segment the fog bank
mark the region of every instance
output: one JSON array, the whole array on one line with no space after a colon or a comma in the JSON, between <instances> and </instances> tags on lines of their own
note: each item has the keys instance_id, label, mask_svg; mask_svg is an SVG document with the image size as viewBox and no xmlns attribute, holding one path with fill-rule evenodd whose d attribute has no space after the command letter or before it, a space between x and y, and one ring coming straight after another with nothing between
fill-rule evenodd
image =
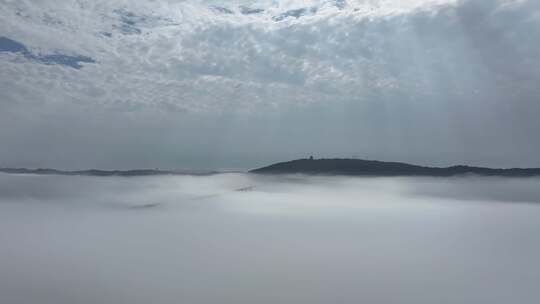
<instances>
[{"instance_id":1,"label":"fog bank","mask_svg":"<svg viewBox=\"0 0 540 304\"><path fill-rule=\"evenodd\" d=\"M278 177L241 174L123 178L16 175L0 174L0 303L84 303L342 303L534 303L540 301L538 257L540 253L540 190L538 179L474 178L359 178L284 176Z\"/></svg>"}]
</instances>

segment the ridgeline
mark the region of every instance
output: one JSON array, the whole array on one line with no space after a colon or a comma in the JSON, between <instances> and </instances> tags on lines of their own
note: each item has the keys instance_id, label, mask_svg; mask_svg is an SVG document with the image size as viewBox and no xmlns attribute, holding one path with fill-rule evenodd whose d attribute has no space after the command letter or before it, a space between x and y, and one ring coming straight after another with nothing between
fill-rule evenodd
<instances>
[{"instance_id":1,"label":"ridgeline","mask_svg":"<svg viewBox=\"0 0 540 304\"><path fill-rule=\"evenodd\" d=\"M185 170L179 171L172 171L153 169L144 169L122 170L102 170L92 169L88 170L68 171L46 168L33 169L21 168L0 168L0 173L19 174L55 175L74 176L119 176L126 177L147 176L170 175L207 175L216 173L218 172L194 171Z\"/></svg>"},{"instance_id":2,"label":"ridgeline","mask_svg":"<svg viewBox=\"0 0 540 304\"><path fill-rule=\"evenodd\" d=\"M310 158L278 163L268 166L252 170L249 172L260 174L306 174L329 175L366 176L429 176L444 177L473 174L483 176L520 177L525 177L540 176L540 168L524 168L498 169L479 167L466 166L434 167L421 166L397 162L389 162L355 159L314 159Z\"/></svg>"}]
</instances>

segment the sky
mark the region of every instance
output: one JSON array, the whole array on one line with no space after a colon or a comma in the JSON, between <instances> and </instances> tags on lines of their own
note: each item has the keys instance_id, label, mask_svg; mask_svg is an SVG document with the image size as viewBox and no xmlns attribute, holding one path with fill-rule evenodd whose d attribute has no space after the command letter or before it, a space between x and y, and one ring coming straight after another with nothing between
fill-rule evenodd
<instances>
[{"instance_id":1,"label":"sky","mask_svg":"<svg viewBox=\"0 0 540 304\"><path fill-rule=\"evenodd\" d=\"M52 167L64 169L102 168L107 169L150 168L177 169L246 169L300 157L352 157L409 162L428 165L471 164L498 167L540 167L540 101L540 2L533 0L291 0L287 1L265 0L239 1L122 0L0 0L0 167Z\"/></svg>"}]
</instances>

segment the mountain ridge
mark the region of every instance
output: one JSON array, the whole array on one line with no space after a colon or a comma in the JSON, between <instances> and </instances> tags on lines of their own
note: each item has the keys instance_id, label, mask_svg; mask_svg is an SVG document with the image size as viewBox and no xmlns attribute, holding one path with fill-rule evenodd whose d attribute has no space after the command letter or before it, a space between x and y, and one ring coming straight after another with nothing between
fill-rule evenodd
<instances>
[{"instance_id":1,"label":"mountain ridge","mask_svg":"<svg viewBox=\"0 0 540 304\"><path fill-rule=\"evenodd\" d=\"M261 174L297 174L320 175L367 176L377 177L394 176L422 176L445 177L466 175L513 177L529 177L540 176L540 168L493 168L463 165L457 165L446 167L423 166L400 162L340 158L318 159L305 158L276 163L247 171L248 173ZM223 171L170 170L148 169L112 170L89 169L85 170L62 170L47 168L30 169L26 168L0 168L0 173L15 174L55 175L74 176L113 176L126 177L170 175L209 175L218 173L237 172L241 171Z\"/></svg>"},{"instance_id":2,"label":"mountain ridge","mask_svg":"<svg viewBox=\"0 0 540 304\"><path fill-rule=\"evenodd\" d=\"M305 174L328 175L369 176L441 176L439 177L466 175L470 174L484 176L521 177L525 177L540 176L540 168L511 168L507 169L480 167L462 165L458 165L446 167L437 167L423 166L399 162L390 162L371 160L338 158L330 159L298 159L290 161L277 163L267 166L251 170L248 172L260 174Z\"/></svg>"},{"instance_id":3,"label":"mountain ridge","mask_svg":"<svg viewBox=\"0 0 540 304\"><path fill-rule=\"evenodd\" d=\"M35 169L21 168L0 168L0 173L15 174L25 174L48 175L80 176L104 176L102 177L113 176L127 177L146 176L171 175L208 175L218 173L215 171L206 171L184 170L170 170L148 169L115 170L101 170L97 169L79 170L70 171L68 170L61 170L49 168L39 168Z\"/></svg>"}]
</instances>

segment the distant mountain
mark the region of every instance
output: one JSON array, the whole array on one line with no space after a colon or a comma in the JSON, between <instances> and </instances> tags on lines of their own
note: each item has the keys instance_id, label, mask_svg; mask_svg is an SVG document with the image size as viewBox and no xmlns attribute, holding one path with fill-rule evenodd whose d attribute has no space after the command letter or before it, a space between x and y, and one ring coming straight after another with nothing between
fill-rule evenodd
<instances>
[{"instance_id":1,"label":"distant mountain","mask_svg":"<svg viewBox=\"0 0 540 304\"><path fill-rule=\"evenodd\" d=\"M55 175L80 176L123 176L125 177L167 175L204 175L213 174L217 172L189 171L185 170L179 171L171 171L152 169L117 170L101 170L93 169L89 170L67 171L45 168L34 169L20 168L0 168L0 173L21 174Z\"/></svg>"},{"instance_id":2,"label":"distant mountain","mask_svg":"<svg viewBox=\"0 0 540 304\"><path fill-rule=\"evenodd\" d=\"M496 176L507 177L527 177L540 176L540 168L522 168L500 169L466 166L436 167L419 166L405 163L355 159L299 159L291 161L278 163L249 171L250 173L265 174L300 174L323 175L370 176L431 176L444 177L464 175ZM172 175L207 175L221 173L217 171L164 170L152 169L114 170L100 170L94 169L86 170L68 171L46 168L33 169L21 168L0 168L0 173L19 174L54 175L77 176L121 176L126 177ZM239 171L226 171L230 173Z\"/></svg>"},{"instance_id":3,"label":"distant mountain","mask_svg":"<svg viewBox=\"0 0 540 304\"><path fill-rule=\"evenodd\" d=\"M438 176L442 177L472 174L476 175L487 176L522 177L540 176L540 168L527 168L497 169L478 167L465 166L437 167L429 167L397 162L386 162L369 160L353 159L299 159L293 161L278 163L265 167L252 170L249 172L263 174L309 174L332 175L365 176Z\"/></svg>"}]
</instances>

